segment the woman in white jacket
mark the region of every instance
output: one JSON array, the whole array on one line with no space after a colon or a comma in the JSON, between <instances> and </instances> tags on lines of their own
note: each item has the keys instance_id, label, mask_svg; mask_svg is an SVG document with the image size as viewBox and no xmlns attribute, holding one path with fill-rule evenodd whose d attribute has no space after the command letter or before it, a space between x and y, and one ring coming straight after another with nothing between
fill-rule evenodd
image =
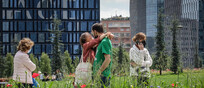
<instances>
[{"instance_id":1,"label":"woman in white jacket","mask_svg":"<svg viewBox=\"0 0 204 88\"><path fill-rule=\"evenodd\" d=\"M135 76L137 77L137 81L139 85L143 82L147 82L144 84L148 84L148 80L150 76L150 71L149 67L150 68L152 64L152 59L150 55L148 50L145 48L144 48L146 44L146 36L145 34L140 32L141 33L137 33L132 39L134 43L135 41L135 45L130 49L130 54L129 52L130 58L130 76Z\"/></svg>"},{"instance_id":2,"label":"woman in white jacket","mask_svg":"<svg viewBox=\"0 0 204 88\"><path fill-rule=\"evenodd\" d=\"M19 88L29 87L32 88L33 81L32 80L32 70L33 72L36 68L36 65L31 61L28 54L26 53L30 53L31 50L34 44L34 42L28 38L23 38L19 43L17 48L18 52L15 54L14 59L14 67L13 80L15 80L22 83L22 84L23 85L19 84Z\"/></svg>"}]
</instances>

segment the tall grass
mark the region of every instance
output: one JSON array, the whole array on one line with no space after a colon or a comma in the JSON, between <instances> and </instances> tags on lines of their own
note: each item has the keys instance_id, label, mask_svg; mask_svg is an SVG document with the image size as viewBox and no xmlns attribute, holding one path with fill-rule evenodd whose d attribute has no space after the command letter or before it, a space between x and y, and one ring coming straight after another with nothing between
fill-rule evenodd
<instances>
[{"instance_id":1,"label":"tall grass","mask_svg":"<svg viewBox=\"0 0 204 88\"><path fill-rule=\"evenodd\" d=\"M162 75L159 75L159 73L151 73L151 76L149 80L149 86L146 87L148 88L171 88L173 83L174 85L174 87L181 88L204 88L204 70L200 70L196 71L192 70L187 70L183 72L185 73L176 74L172 74L172 72L166 72ZM135 77L131 77L126 74L126 75L121 76L113 75L111 78L111 83L109 87L105 87L108 88L142 88L142 84L143 85L146 83L140 84L138 85ZM43 82L38 79L36 80L39 82L40 86L40 88L74 88L73 84L74 78L72 77L64 77L66 78L61 81L51 81ZM84 88L100 88L101 86L100 82L98 81L94 81L86 85L86 87ZM15 88L13 87L17 88L16 83L12 81L8 82L14 86L11 87ZM77 87L80 88L80 87L81 86Z\"/></svg>"}]
</instances>

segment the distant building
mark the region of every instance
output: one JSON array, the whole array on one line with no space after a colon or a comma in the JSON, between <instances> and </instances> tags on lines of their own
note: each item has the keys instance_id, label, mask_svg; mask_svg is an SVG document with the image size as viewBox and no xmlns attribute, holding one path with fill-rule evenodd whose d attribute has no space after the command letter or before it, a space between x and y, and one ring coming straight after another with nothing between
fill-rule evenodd
<instances>
[{"instance_id":1,"label":"distant building","mask_svg":"<svg viewBox=\"0 0 204 88\"><path fill-rule=\"evenodd\" d=\"M34 48L33 46L32 52L35 56L40 57L42 52L46 53L50 56L52 56L52 52L53 48L52 43L49 41L51 36L50 31L47 29L52 29L52 22L53 18L57 18L61 20L62 24L60 25L60 29L63 29L62 36L62 42L64 45L62 49L61 48L62 52L66 50L68 50L72 58L77 57L75 56L80 56L81 52L80 53L81 48L79 43L79 39L80 35L84 32L89 32L91 31L91 27L94 23L99 22L100 22L100 0L0 0L0 44L3 49L2 50L1 54L5 55L9 52L13 54L17 53L16 52L16 45L22 38L27 37L31 38L35 43Z\"/></svg>"},{"instance_id":2,"label":"distant building","mask_svg":"<svg viewBox=\"0 0 204 88\"><path fill-rule=\"evenodd\" d=\"M114 17L105 19L104 18L101 22L103 25L106 31L111 32L115 35L115 37L112 41L111 39L112 43L112 45L114 48L118 47L121 42L123 44L123 48L125 48L125 50L129 51L129 50L131 46L131 36L130 23L129 18L125 18L121 16L120 17L118 16Z\"/></svg>"},{"instance_id":3,"label":"distant building","mask_svg":"<svg viewBox=\"0 0 204 88\"><path fill-rule=\"evenodd\" d=\"M165 0L164 5L164 13L166 17L164 20L165 24L165 37L166 49L171 55L172 47L172 33L168 26L172 26L171 22L173 19L177 19L179 20L179 24L183 26L183 27L178 30L177 35L177 42L181 57L181 61L184 67L193 67L194 65L194 61L196 53L197 54L201 55L199 56L204 59L202 56L204 51L204 38L203 40L204 32L204 26L203 28L204 22L204 15L203 17L204 11L204 5L203 7L204 1L202 0Z\"/></svg>"},{"instance_id":4,"label":"distant building","mask_svg":"<svg viewBox=\"0 0 204 88\"><path fill-rule=\"evenodd\" d=\"M136 33L141 32L145 33L147 37L147 48L149 49L150 53L154 53L155 51L155 39L157 30L155 26L157 23L158 11L159 13L160 8L163 8L163 0L130 0L130 18L131 32L132 30L131 34L132 38ZM134 44L133 41L132 44Z\"/></svg>"},{"instance_id":5,"label":"distant building","mask_svg":"<svg viewBox=\"0 0 204 88\"><path fill-rule=\"evenodd\" d=\"M148 47L150 49L150 53L155 53L155 34L158 30L153 26L157 24L158 13L160 8L163 9L163 13L165 17L164 19L165 33L165 46L167 51L169 55L171 55L172 47L172 33L169 27L173 26L172 25L171 23L174 18L175 20L175 18L179 20L179 24L183 26L183 27L178 30L177 37L177 42L181 57L181 61L184 67L191 67L195 64L194 63L195 54L198 53L200 57L204 59L204 14L204 1L202 0L130 0L130 15L131 31L131 36L133 36L137 33L140 32L144 32L147 36L147 49Z\"/></svg>"}]
</instances>

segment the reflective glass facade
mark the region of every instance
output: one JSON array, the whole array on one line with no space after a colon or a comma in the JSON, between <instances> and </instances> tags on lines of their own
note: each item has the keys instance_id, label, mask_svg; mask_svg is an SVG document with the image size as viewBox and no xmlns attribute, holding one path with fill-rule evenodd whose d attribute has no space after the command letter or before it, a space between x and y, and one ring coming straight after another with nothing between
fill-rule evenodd
<instances>
[{"instance_id":1,"label":"reflective glass facade","mask_svg":"<svg viewBox=\"0 0 204 88\"><path fill-rule=\"evenodd\" d=\"M199 0L199 47L200 57L202 57L204 63L204 0Z\"/></svg>"},{"instance_id":2,"label":"reflective glass facade","mask_svg":"<svg viewBox=\"0 0 204 88\"><path fill-rule=\"evenodd\" d=\"M47 40L50 40L51 35L48 29L52 29L52 26L51 28L53 18L57 18L61 20L62 21L62 25L60 25L60 29L65 29L62 33L62 43L64 44L64 48L62 48L62 51L68 50L72 57L79 56L81 52L80 51L79 38L82 33L87 31L90 32L92 24L93 24L100 21L100 13L99 6L100 1L98 0L1 0L0 5L0 27L1 35L0 39L3 49L2 53L5 55L7 52L11 52L13 55L16 51L15 48L14 48L19 41L20 40L25 37L28 37L32 39L35 43L35 45L32 50L32 53L37 56L40 56L42 52L44 52L50 55L52 55L52 45L50 41Z\"/></svg>"},{"instance_id":3,"label":"reflective glass facade","mask_svg":"<svg viewBox=\"0 0 204 88\"><path fill-rule=\"evenodd\" d=\"M145 33L147 37L147 48L149 49L150 53L153 53L155 50L155 39L157 30L155 26L157 23L157 19L159 10L163 8L164 6L164 0L130 0L130 17L131 33L131 37L133 37L136 33L141 32ZM132 41L132 45L134 44Z\"/></svg>"},{"instance_id":4,"label":"reflective glass facade","mask_svg":"<svg viewBox=\"0 0 204 88\"><path fill-rule=\"evenodd\" d=\"M170 55L172 48L172 33L168 27L168 26L172 26L171 23L171 21L175 18L179 20L179 24L183 26L183 27L178 30L176 38L177 40L178 47L180 51L181 59L181 61L184 67L190 67L194 66L195 55L197 50L201 57L202 58L204 57L202 56L204 51L203 47L204 45L203 41L204 41L203 37L204 35L204 31L203 33L204 27L203 28L204 22L203 17L204 11L203 0L165 0L164 5L165 5L164 12L166 17L165 20L165 27L166 25L165 32L165 38L166 48Z\"/></svg>"}]
</instances>

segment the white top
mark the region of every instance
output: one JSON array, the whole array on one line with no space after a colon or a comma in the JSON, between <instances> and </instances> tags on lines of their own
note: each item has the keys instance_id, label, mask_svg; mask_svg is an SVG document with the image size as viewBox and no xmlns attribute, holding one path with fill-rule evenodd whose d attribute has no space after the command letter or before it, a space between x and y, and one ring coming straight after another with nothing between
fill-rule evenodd
<instances>
[{"instance_id":1,"label":"white top","mask_svg":"<svg viewBox=\"0 0 204 88\"><path fill-rule=\"evenodd\" d=\"M14 69L13 76L13 80L20 81L18 82L24 83L33 84L32 77L32 72L36 69L36 65L31 61L28 55L28 54L25 53L21 51L19 51L15 54L14 59Z\"/></svg>"},{"instance_id":2,"label":"white top","mask_svg":"<svg viewBox=\"0 0 204 88\"><path fill-rule=\"evenodd\" d=\"M40 78L41 80L45 78L43 76L45 75L41 74L40 73Z\"/></svg>"},{"instance_id":3,"label":"white top","mask_svg":"<svg viewBox=\"0 0 204 88\"><path fill-rule=\"evenodd\" d=\"M140 70L140 74L141 73L143 77L150 77L150 71L149 67L151 67L152 63L152 59L150 55L148 50L145 48L143 49L145 50L139 50L134 44L133 46L130 50L129 52L130 60L131 61L135 62L137 66L136 67L132 67L130 64L130 76L138 76L138 73Z\"/></svg>"}]
</instances>

